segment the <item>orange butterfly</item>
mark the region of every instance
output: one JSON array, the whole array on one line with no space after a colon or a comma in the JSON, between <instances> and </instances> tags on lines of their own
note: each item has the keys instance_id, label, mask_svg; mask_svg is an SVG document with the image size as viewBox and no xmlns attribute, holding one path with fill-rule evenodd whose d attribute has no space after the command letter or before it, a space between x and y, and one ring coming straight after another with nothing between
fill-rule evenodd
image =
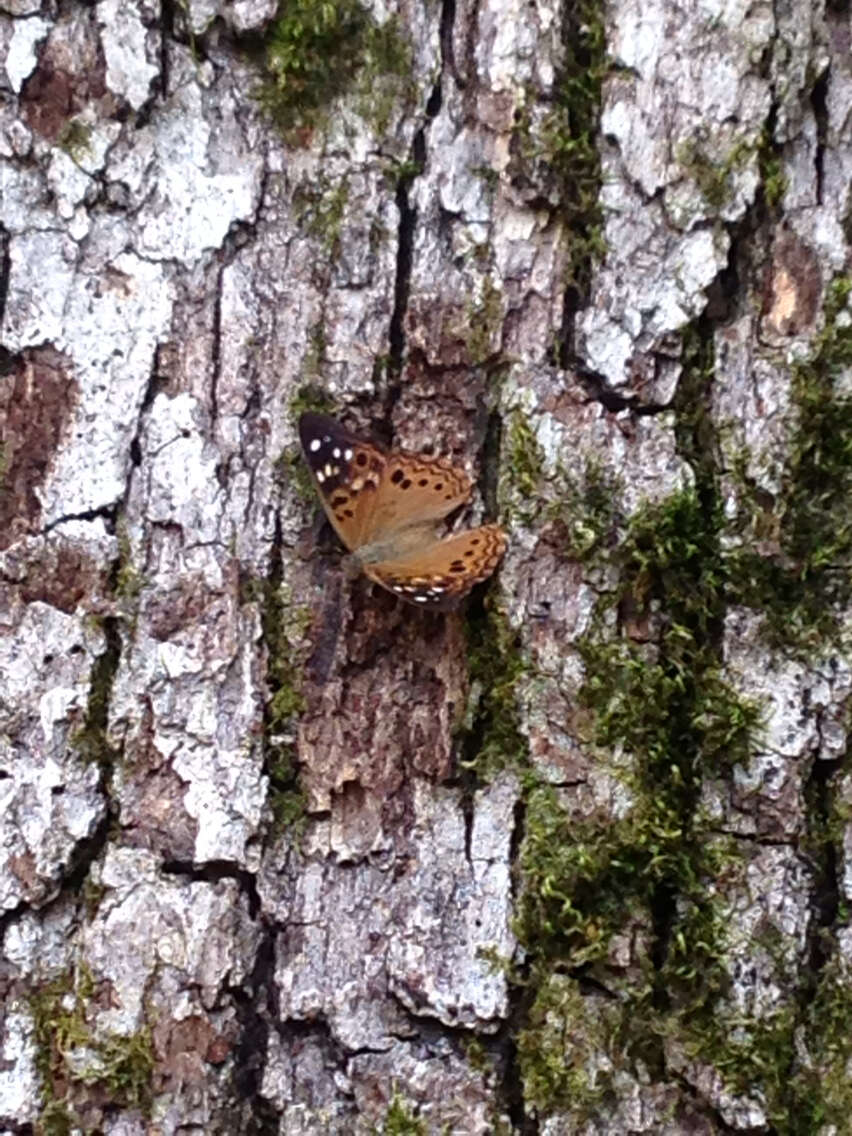
<instances>
[{"instance_id":1,"label":"orange butterfly","mask_svg":"<svg viewBox=\"0 0 852 1136\"><path fill-rule=\"evenodd\" d=\"M302 448L328 517L359 569L369 578L408 602L420 606L450 606L468 593L473 586L490 576L502 557L508 540L499 525L489 524L441 539L436 536L435 524L468 500L473 486L468 475L445 460L396 450L386 453L373 444L355 437L333 418L307 412L300 417L299 430Z\"/></svg>"}]
</instances>

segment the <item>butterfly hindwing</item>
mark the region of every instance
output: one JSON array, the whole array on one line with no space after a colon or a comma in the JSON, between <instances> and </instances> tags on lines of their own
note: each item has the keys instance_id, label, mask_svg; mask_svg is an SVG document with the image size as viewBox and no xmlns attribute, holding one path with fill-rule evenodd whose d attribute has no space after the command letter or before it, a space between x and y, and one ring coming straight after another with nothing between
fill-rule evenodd
<instances>
[{"instance_id":1,"label":"butterfly hindwing","mask_svg":"<svg viewBox=\"0 0 852 1136\"><path fill-rule=\"evenodd\" d=\"M500 526L491 524L459 533L443 540L438 540L404 557L365 565L363 570L369 578L409 602L421 607L445 607L462 598L477 584L490 576L502 557L506 546L506 537Z\"/></svg>"}]
</instances>

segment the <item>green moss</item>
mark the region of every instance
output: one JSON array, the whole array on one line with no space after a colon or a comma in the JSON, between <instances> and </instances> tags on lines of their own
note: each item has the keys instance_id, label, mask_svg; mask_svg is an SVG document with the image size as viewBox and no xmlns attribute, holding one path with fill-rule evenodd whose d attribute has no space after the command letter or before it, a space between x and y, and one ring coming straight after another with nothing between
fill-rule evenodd
<instances>
[{"instance_id":1,"label":"green moss","mask_svg":"<svg viewBox=\"0 0 852 1136\"><path fill-rule=\"evenodd\" d=\"M558 475L558 490L547 511L549 521L555 527L566 557L591 565L604 559L615 543L623 521L619 505L623 490L620 478L610 473L596 460L590 459L579 477L573 477L563 472Z\"/></svg>"},{"instance_id":2,"label":"green moss","mask_svg":"<svg viewBox=\"0 0 852 1136\"><path fill-rule=\"evenodd\" d=\"M116 536L119 553L118 563L114 577L114 594L119 598L131 603L137 599L142 589L143 582L141 574L133 564L132 553L132 547L126 524L121 517L116 526Z\"/></svg>"},{"instance_id":3,"label":"green moss","mask_svg":"<svg viewBox=\"0 0 852 1136\"><path fill-rule=\"evenodd\" d=\"M722 161L709 157L697 139L692 139L681 144L677 152L677 160L687 175L692 178L708 205L719 211L732 200L735 190L733 175L744 168L760 149L754 142L741 141L735 144Z\"/></svg>"},{"instance_id":4,"label":"green moss","mask_svg":"<svg viewBox=\"0 0 852 1136\"><path fill-rule=\"evenodd\" d=\"M410 76L410 49L400 34L395 19L378 25L366 7L358 0L288 0L281 4L265 38L264 79L259 92L260 102L292 140L324 124L329 105L336 99L363 84L366 89L372 86L375 98L370 108L371 114L386 125L394 93L402 87L403 78Z\"/></svg>"},{"instance_id":5,"label":"green moss","mask_svg":"<svg viewBox=\"0 0 852 1136\"><path fill-rule=\"evenodd\" d=\"M384 1136L426 1136L427 1127L424 1121L416 1116L412 1108L408 1105L395 1088L393 1097L389 1105L384 1124L380 1130Z\"/></svg>"},{"instance_id":6,"label":"green moss","mask_svg":"<svg viewBox=\"0 0 852 1136\"><path fill-rule=\"evenodd\" d=\"M776 1128L784 1136L803 1136L835 1126L837 1133L847 1130L852 1109L852 1083L848 1073L852 1056L852 1032L849 1027L852 1016L852 979L846 961L836 954L821 972L814 996L807 1006L800 1035L811 1059L787 1066L794 1070L792 1081L782 1080ZM789 1127L783 1127L785 1118Z\"/></svg>"},{"instance_id":7,"label":"green moss","mask_svg":"<svg viewBox=\"0 0 852 1136\"><path fill-rule=\"evenodd\" d=\"M742 699L723 679L719 643L725 604L725 573L720 541L722 517L702 416L684 415L679 428L680 445L695 470L695 484L639 509L625 526L610 499L606 479L596 471L589 490L587 557L608 567L592 630L578 642L586 677L579 694L580 709L586 715L585 742L600 753L613 752L610 774L624 792L620 816L574 818L554 788L540 785L528 791L524 834L519 859L521 885L515 925L536 994L524 1049L529 1055L525 1079L539 1112L578 1108L584 1116L594 1111L607 1078L591 1074L579 1041L578 1060L560 1072L560 1036L585 1037L589 1008L575 990L552 997L553 972L601 967L603 981L612 983L608 964L614 938L634 921L663 944L653 966L648 959L624 984L618 1004L605 1018L607 1033L625 1065L640 1057L647 1068L663 1068L662 1038L712 1016L725 985L726 916L709 885L732 864L731 851L712 834L698 806L702 783L748 761L759 722L758 707ZM702 342L690 346L684 383L690 405L707 379L707 353ZM618 639L611 636L614 622L623 629ZM589 1053L601 1042L591 1037Z\"/></svg>"},{"instance_id":8,"label":"green moss","mask_svg":"<svg viewBox=\"0 0 852 1136\"><path fill-rule=\"evenodd\" d=\"M422 173L423 167L421 162L411 157L405 159L389 158L384 161L382 168L383 179L387 187L393 189L402 183L409 183Z\"/></svg>"},{"instance_id":9,"label":"green moss","mask_svg":"<svg viewBox=\"0 0 852 1136\"><path fill-rule=\"evenodd\" d=\"M104 1088L113 1103L118 1107L137 1109L146 1115L150 1112L152 1097L151 1081L155 1064L153 1049L150 1034L146 1029L129 1036L109 1035L96 1045L96 1060L91 1067L81 1070L78 1079L87 1084Z\"/></svg>"},{"instance_id":10,"label":"green moss","mask_svg":"<svg viewBox=\"0 0 852 1136\"><path fill-rule=\"evenodd\" d=\"M466 314L467 334L467 343L471 364L475 366L483 364L495 355L493 344L500 330L503 311L502 293L488 274L482 278L482 292L478 303L470 307Z\"/></svg>"},{"instance_id":11,"label":"green moss","mask_svg":"<svg viewBox=\"0 0 852 1136\"><path fill-rule=\"evenodd\" d=\"M121 655L121 640L115 620L109 619L102 622L106 640L105 649L93 663L87 705L82 726L70 737L70 744L85 761L99 765L106 771L111 770L119 753L108 741L108 722L110 698Z\"/></svg>"},{"instance_id":12,"label":"green moss","mask_svg":"<svg viewBox=\"0 0 852 1136\"><path fill-rule=\"evenodd\" d=\"M815 994L757 1018L736 1012L728 1002L730 909L713 884L743 870L733 846L714 832L700 805L702 786L747 763L760 727L760 710L726 682L721 655L725 612L732 601L776 606L767 616L781 643L796 642L802 627L816 643L835 631L835 611L849 596L850 489L852 485L849 397L836 389L840 371L852 365L846 281L835 284L827 305L826 326L809 359L794 368L793 385L797 424L773 530L784 557L771 562L782 577L757 575L764 562L747 541L732 553L717 480L718 446L708 408L714 356L712 330L694 326L684 337L683 376L675 405L678 448L693 470L694 483L658 503L647 503L626 523L604 478L596 473L591 494L578 485L563 513L550 516L564 524L569 553L603 568L604 587L590 632L578 643L587 675L579 694L582 740L610 764L610 776L624 791L619 815L575 817L568 808L570 797L524 773L525 821L519 856L515 928L526 962L522 980L531 992L531 1007L517 1045L526 1101L542 1116L556 1111L585 1124L606 1101L609 1071L640 1061L652 1074L665 1071L664 1040L673 1039L690 1056L715 1068L731 1091L760 1097L778 1134L802 1136L828 1124L845 1125L852 1101L847 1072L852 1053L848 1024L852 1003L852 982L833 960L815 982ZM647 933L651 956L639 954L628 974L612 973L613 941L638 926ZM587 998L572 976L597 975L620 995L612 1004ZM821 840L836 841L841 826L829 815ZM776 965L786 974L793 963L780 951ZM759 946L774 959L771 941Z\"/></svg>"},{"instance_id":13,"label":"green moss","mask_svg":"<svg viewBox=\"0 0 852 1136\"><path fill-rule=\"evenodd\" d=\"M349 195L349 186L347 178L342 178L336 183L322 174L316 182L308 186L300 186L293 194L293 207L295 219L302 229L320 243L327 258L332 259L337 255L342 224Z\"/></svg>"},{"instance_id":14,"label":"green moss","mask_svg":"<svg viewBox=\"0 0 852 1136\"><path fill-rule=\"evenodd\" d=\"M290 421L296 425L301 414L309 412L333 414L335 409L334 402L324 389L312 380L316 378L324 346L321 330L318 329L311 337L310 347L303 361L303 373L305 381L299 386L288 402L287 410Z\"/></svg>"},{"instance_id":15,"label":"green moss","mask_svg":"<svg viewBox=\"0 0 852 1136\"><path fill-rule=\"evenodd\" d=\"M597 139L600 119L602 82L610 69L606 54L604 9L599 0L577 0L566 6L562 32L562 65L556 82L552 107L534 130L529 113L521 113L516 124L513 148L519 168L514 175L535 182L542 178L554 184L559 197L558 212L571 232L567 269L567 283L581 301L588 295L593 265L604 253L602 210L600 206L601 170Z\"/></svg>"},{"instance_id":16,"label":"green moss","mask_svg":"<svg viewBox=\"0 0 852 1136\"><path fill-rule=\"evenodd\" d=\"M306 605L295 605L276 571L265 584L261 618L268 655L267 670L267 684L270 694L265 713L265 767L270 780L270 801L276 831L300 829L304 816L305 801L298 784L295 736L297 719L306 707L302 691L302 671L313 615Z\"/></svg>"},{"instance_id":17,"label":"green moss","mask_svg":"<svg viewBox=\"0 0 852 1136\"><path fill-rule=\"evenodd\" d=\"M77 164L91 155L91 148L92 126L77 118L70 118L63 126L57 138L57 143Z\"/></svg>"},{"instance_id":18,"label":"green moss","mask_svg":"<svg viewBox=\"0 0 852 1136\"><path fill-rule=\"evenodd\" d=\"M786 192L788 183L784 173L780 156L773 143L772 136L769 129L765 129L762 133L758 151L758 160L764 199L769 209L774 210L780 205Z\"/></svg>"},{"instance_id":19,"label":"green moss","mask_svg":"<svg viewBox=\"0 0 852 1136\"><path fill-rule=\"evenodd\" d=\"M840 614L852 600L852 413L852 397L838 386L841 376L852 364L852 315L847 304L852 282L846 278L835 281L827 293L824 327L809 358L794 365L792 380L792 427L778 500L767 505L743 477L740 481L740 511L737 524L741 542L729 559L731 599L765 612L767 634L772 645L805 657L841 640Z\"/></svg>"},{"instance_id":20,"label":"green moss","mask_svg":"<svg viewBox=\"0 0 852 1136\"><path fill-rule=\"evenodd\" d=\"M503 468L504 472L501 496L505 498L504 504L510 508L512 498L518 498L521 502L529 503L529 509L522 508L523 514L537 510L540 500L541 483L544 475L545 455L536 435L528 414L518 409L511 412L506 429L503 457Z\"/></svg>"},{"instance_id":21,"label":"green moss","mask_svg":"<svg viewBox=\"0 0 852 1136\"><path fill-rule=\"evenodd\" d=\"M411 110L416 99L416 89L412 79L414 63L411 45L403 34L397 17L391 16L384 24L372 26L364 57L364 66L359 76L357 86L357 109L362 118L370 124L376 136L382 137L388 133L395 107Z\"/></svg>"},{"instance_id":22,"label":"green moss","mask_svg":"<svg viewBox=\"0 0 852 1136\"><path fill-rule=\"evenodd\" d=\"M68 971L42 986L31 995L30 1004L36 1050L36 1066L41 1081L42 1103L40 1126L45 1133L66 1133L83 1123L76 1114L84 1110L87 1097L86 1089L92 1089L99 1104L140 1110L144 1116L149 1116L152 1099L152 1079L155 1063L151 1038L147 1029L130 1036L97 1033L91 1024L89 1006L94 994L94 983L90 972L84 967ZM86 1052L88 1064L82 1066L74 1060L75 1050Z\"/></svg>"},{"instance_id":23,"label":"green moss","mask_svg":"<svg viewBox=\"0 0 852 1136\"><path fill-rule=\"evenodd\" d=\"M526 1103L542 1115L557 1109L562 1122L578 1129L593 1119L596 1110L611 1087L610 1053L621 1026L621 1008L617 1003L607 1005L603 999L587 999L580 992L576 981L564 975L551 975L538 990L526 1026L518 1035L518 1055Z\"/></svg>"},{"instance_id":24,"label":"green moss","mask_svg":"<svg viewBox=\"0 0 852 1136\"><path fill-rule=\"evenodd\" d=\"M466 628L470 695L466 726L468 759L463 763L480 778L487 781L506 768L522 768L527 762L528 744L521 731L518 704L518 686L526 671L526 664L521 652L518 634L510 628L504 612L490 595L481 607L471 607Z\"/></svg>"}]
</instances>

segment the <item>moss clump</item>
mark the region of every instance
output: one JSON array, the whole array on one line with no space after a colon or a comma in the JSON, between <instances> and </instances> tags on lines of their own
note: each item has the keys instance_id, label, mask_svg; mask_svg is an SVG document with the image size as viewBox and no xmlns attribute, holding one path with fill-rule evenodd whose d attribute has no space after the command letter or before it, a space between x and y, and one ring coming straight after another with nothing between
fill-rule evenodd
<instances>
[{"instance_id":1,"label":"moss clump","mask_svg":"<svg viewBox=\"0 0 852 1136\"><path fill-rule=\"evenodd\" d=\"M467 313L466 320L469 330L467 334L467 344L471 365L476 366L484 364L496 354L493 347L496 334L500 329L503 310L501 290L496 286L490 277L486 275L482 281L482 290L479 302L471 306Z\"/></svg>"},{"instance_id":2,"label":"moss clump","mask_svg":"<svg viewBox=\"0 0 852 1136\"><path fill-rule=\"evenodd\" d=\"M528 749L526 738L521 732L517 698L519 682L526 672L526 665L520 649L518 634L511 629L505 616L492 597L487 597L483 605L471 608L467 621L468 665L470 688L466 749L469 756L465 763L479 778L488 781L505 768L520 768L526 765Z\"/></svg>"},{"instance_id":3,"label":"moss clump","mask_svg":"<svg viewBox=\"0 0 852 1136\"><path fill-rule=\"evenodd\" d=\"M268 652L267 683L270 694L265 713L265 767L270 780L270 799L276 830L299 828L303 819L305 800L298 784L298 770L296 762L295 722L306 707L301 689L303 656L313 615L307 606L294 605L283 585L278 567L264 584L261 618L264 637Z\"/></svg>"},{"instance_id":4,"label":"moss clump","mask_svg":"<svg viewBox=\"0 0 852 1136\"><path fill-rule=\"evenodd\" d=\"M614 545L623 520L619 505L622 491L621 479L605 470L598 462L590 460L579 477L572 477L562 472L558 479L558 493L548 510L548 518L557 531L559 541L566 557L591 565L606 558L609 551Z\"/></svg>"},{"instance_id":5,"label":"moss clump","mask_svg":"<svg viewBox=\"0 0 852 1136\"><path fill-rule=\"evenodd\" d=\"M758 160L764 199L767 206L770 210L776 209L781 203L786 192L788 183L782 167L781 158L773 143L771 130L767 127L762 133L758 150Z\"/></svg>"},{"instance_id":6,"label":"moss clump","mask_svg":"<svg viewBox=\"0 0 852 1136\"><path fill-rule=\"evenodd\" d=\"M747 759L758 716L756 708L742 701L721 678L717 639L724 607L724 574L718 542L721 519L714 504L710 517L697 489L690 487L659 504L645 507L632 522L629 533L611 559L620 568L621 584L617 598L622 614L638 629L657 623L658 649L649 651L627 640L611 643L588 638L581 646L588 677L580 696L596 717L596 742L608 746L618 744L643 758L643 766L651 779L690 797L698 788L702 774L717 773Z\"/></svg>"},{"instance_id":7,"label":"moss clump","mask_svg":"<svg viewBox=\"0 0 852 1136\"><path fill-rule=\"evenodd\" d=\"M604 10L600 0L576 0L566 6L562 34L562 66L556 81L552 108L534 129L529 114L521 115L515 131L514 149L520 164L516 173L535 182L541 177L553 183L559 198L558 212L571 231L567 285L575 295L574 307L581 306L589 292L593 262L604 254L603 217L599 201L601 173L597 138L600 120L602 83L609 69L606 51Z\"/></svg>"},{"instance_id":8,"label":"moss clump","mask_svg":"<svg viewBox=\"0 0 852 1136\"><path fill-rule=\"evenodd\" d=\"M732 180L733 174L745 167L758 150L758 146L752 142L740 141L734 145L724 159L717 160L707 155L698 140L693 139L682 144L678 149L677 158L680 164L695 183L708 205L719 211L732 200L735 190Z\"/></svg>"},{"instance_id":9,"label":"moss clump","mask_svg":"<svg viewBox=\"0 0 852 1136\"><path fill-rule=\"evenodd\" d=\"M416 1115L395 1088L393 1097L389 1105L385 1120L381 1130L384 1136L426 1136L427 1128L425 1122Z\"/></svg>"},{"instance_id":10,"label":"moss clump","mask_svg":"<svg viewBox=\"0 0 852 1136\"><path fill-rule=\"evenodd\" d=\"M92 126L77 118L72 118L67 121L62 128L57 138L57 143L75 162L79 163L91 155Z\"/></svg>"},{"instance_id":11,"label":"moss clump","mask_svg":"<svg viewBox=\"0 0 852 1136\"><path fill-rule=\"evenodd\" d=\"M502 479L501 494L504 498L514 498L522 502L521 512L525 517L528 510L537 510L541 486L544 473L545 455L535 433L528 414L519 409L512 412L509 418L505 439L504 475Z\"/></svg>"},{"instance_id":12,"label":"moss clump","mask_svg":"<svg viewBox=\"0 0 852 1136\"><path fill-rule=\"evenodd\" d=\"M848 304L852 281L845 278L834 282L827 295L824 330L816 339L810 358L794 365L792 381L792 406L795 423L789 443L779 499L766 509L744 479L740 482L742 505L737 522L742 542L729 559L732 599L765 612L767 633L773 646L804 656L840 640L840 614L852 600L852 397L838 386L842 373L852 366L852 316ZM764 545L761 551L755 551L755 543Z\"/></svg>"},{"instance_id":13,"label":"moss clump","mask_svg":"<svg viewBox=\"0 0 852 1136\"><path fill-rule=\"evenodd\" d=\"M106 640L105 649L93 663L87 705L82 726L70 737L70 744L85 761L99 765L106 773L111 770L118 756L118 750L108 742L108 719L110 698L121 655L121 640L116 620L111 618L103 621L103 628Z\"/></svg>"},{"instance_id":14,"label":"moss clump","mask_svg":"<svg viewBox=\"0 0 852 1136\"><path fill-rule=\"evenodd\" d=\"M791 1066L795 1071L791 1081L781 1083L786 1090L781 1099L791 1107L785 1111L790 1128L785 1130L777 1120L778 1132L786 1136L802 1136L836 1126L835 1130L841 1132L847 1129L852 1111L852 1085L848 1072L852 1058L852 1032L848 1026L852 1017L852 976L845 961L837 954L821 972L815 994L806 1009L802 1036L810 1059Z\"/></svg>"},{"instance_id":15,"label":"moss clump","mask_svg":"<svg viewBox=\"0 0 852 1136\"><path fill-rule=\"evenodd\" d=\"M260 102L289 135L312 130L322 124L329 104L355 87L359 80L374 87L374 93L383 93L383 77L401 77L410 73L410 50L400 35L395 20L378 25L360 0L288 0L282 3L265 39L265 77L259 92ZM388 113L385 99L381 114L384 122Z\"/></svg>"},{"instance_id":16,"label":"moss clump","mask_svg":"<svg viewBox=\"0 0 852 1136\"><path fill-rule=\"evenodd\" d=\"M614 939L631 920L646 929L653 957L631 977L605 1027L625 1062L641 1056L646 1065L662 1064L661 1037L681 1031L682 1023L709 1017L724 986L725 915L709 886L730 863L730 852L709 831L698 806L701 783L748 759L759 718L758 710L727 685L720 670L719 643L725 581L719 542L721 515L711 480L699 476L699 483L638 511L615 546L606 550L611 586L601 597L597 623L579 645L587 676L579 700L588 718L588 743L621 755L611 774L625 793L621 816L578 820L568 812L554 788L540 785L529 792L519 866L522 883L515 930L527 953L531 984L537 992L526 1045L525 1080L539 1110L564 1109L573 1095L584 1109L593 1109L607 1078L591 1074L583 1061L559 1074L559 1057L548 1039L558 1037L557 1019L571 1036L578 1023L568 1015L578 998L563 991L554 1005L550 980L554 972L606 965ZM613 641L608 613L615 610L626 633Z\"/></svg>"},{"instance_id":17,"label":"moss clump","mask_svg":"<svg viewBox=\"0 0 852 1136\"><path fill-rule=\"evenodd\" d=\"M523 1081L525 1101L539 1113L546 1113L558 1107L561 1121L580 1127L591 1120L610 1089L613 1064L611 1055L617 1047L622 1028L622 1011L619 1005L601 998L589 999L581 994L575 981L564 975L553 974L538 989L525 1027L518 1036L518 1056Z\"/></svg>"},{"instance_id":18,"label":"moss clump","mask_svg":"<svg viewBox=\"0 0 852 1136\"><path fill-rule=\"evenodd\" d=\"M341 229L349 194L348 180L344 178L336 183L322 175L315 184L299 187L293 195L293 204L295 219L302 229L320 243L327 258L334 258L338 250Z\"/></svg>"},{"instance_id":19,"label":"moss clump","mask_svg":"<svg viewBox=\"0 0 852 1136\"><path fill-rule=\"evenodd\" d=\"M137 1109L145 1116L149 1116L152 1100L152 1083L155 1061L150 1033L145 1029L127 1037L117 1034L97 1035L90 1022L88 1006L94 994L94 982L89 971L81 966L78 971L71 970L40 987L30 997L36 1052L36 1063L41 1082L42 1097L41 1128L45 1133L66 1133L82 1125L76 1114L86 1106L86 1088L95 1089L98 1104ZM86 1065L74 1060L75 1052L86 1053Z\"/></svg>"},{"instance_id":20,"label":"moss clump","mask_svg":"<svg viewBox=\"0 0 852 1136\"><path fill-rule=\"evenodd\" d=\"M114 576L114 592L117 597L132 603L136 600L141 592L143 584L142 576L133 563L132 554L132 547L126 524L120 519L116 527L116 535L119 553L118 563Z\"/></svg>"}]
</instances>

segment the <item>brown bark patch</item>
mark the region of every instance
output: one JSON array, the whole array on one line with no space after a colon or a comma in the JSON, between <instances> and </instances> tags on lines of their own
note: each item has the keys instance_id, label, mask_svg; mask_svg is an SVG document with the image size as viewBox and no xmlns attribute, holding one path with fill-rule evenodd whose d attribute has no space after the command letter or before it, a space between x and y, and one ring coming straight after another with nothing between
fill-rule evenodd
<instances>
[{"instance_id":1,"label":"brown bark patch","mask_svg":"<svg viewBox=\"0 0 852 1136\"><path fill-rule=\"evenodd\" d=\"M127 842L132 846L145 848L156 853L165 859L189 860L193 858L198 829L198 822L187 813L184 804L186 785L164 760L154 744L154 718L150 704L147 699L142 711L139 733L127 742L125 750L126 781L122 790L122 821Z\"/></svg>"},{"instance_id":2,"label":"brown bark patch","mask_svg":"<svg viewBox=\"0 0 852 1136\"><path fill-rule=\"evenodd\" d=\"M821 292L821 276L819 263L815 252L795 234L784 229L776 239L770 276L765 318L770 330L778 335L789 336L801 334L812 327L819 311Z\"/></svg>"},{"instance_id":3,"label":"brown bark patch","mask_svg":"<svg viewBox=\"0 0 852 1136\"><path fill-rule=\"evenodd\" d=\"M185 627L194 626L203 621L212 626L222 604L222 598L218 596L211 597L205 589L204 580L199 577L186 577L175 588L153 595L146 606L146 616L151 635L159 641L166 641Z\"/></svg>"},{"instance_id":4,"label":"brown bark patch","mask_svg":"<svg viewBox=\"0 0 852 1136\"><path fill-rule=\"evenodd\" d=\"M92 612L105 607L109 571L72 542L60 540L46 545L39 556L31 555L20 566L23 570L20 585L20 598L25 603L42 602L69 614L73 613L84 599L88 598L87 609Z\"/></svg>"},{"instance_id":5,"label":"brown bark patch","mask_svg":"<svg viewBox=\"0 0 852 1136\"><path fill-rule=\"evenodd\" d=\"M386 610L384 596L357 612L350 626L341 629L341 642L349 661L323 686L308 680L303 691L308 705L299 729L299 755L303 784L314 809L332 809L336 821L359 849L371 840L383 809L415 773L440 781L452 774L452 723L465 695L464 659L465 645L458 615L439 616L405 611L399 606Z\"/></svg>"},{"instance_id":6,"label":"brown bark patch","mask_svg":"<svg viewBox=\"0 0 852 1136\"><path fill-rule=\"evenodd\" d=\"M81 14L81 18L74 23L57 25L42 52L36 69L23 84L20 101L22 119L37 133L53 143L60 138L69 119L80 112L90 103L108 97L105 79L105 62L97 34L86 15ZM110 99L110 105L99 108L109 116L114 108Z\"/></svg>"},{"instance_id":7,"label":"brown bark patch","mask_svg":"<svg viewBox=\"0 0 852 1136\"><path fill-rule=\"evenodd\" d=\"M19 882L27 895L31 896L35 894L39 880L35 858L29 850L23 853L10 856L7 861L7 867Z\"/></svg>"},{"instance_id":8,"label":"brown bark patch","mask_svg":"<svg viewBox=\"0 0 852 1136\"><path fill-rule=\"evenodd\" d=\"M78 389L71 375L71 365L67 357L49 346L26 351L15 357L9 370L0 377L0 456L2 476L0 483L0 549L6 548L23 534L36 528L41 518L41 505L36 491L44 482L64 429L77 402Z\"/></svg>"},{"instance_id":9,"label":"brown bark patch","mask_svg":"<svg viewBox=\"0 0 852 1136\"><path fill-rule=\"evenodd\" d=\"M197 1072L204 1076L198 1065L198 1060L212 1064L220 1064L227 1058L232 1045L231 1040L219 1033L207 1019L200 1015L193 1015L178 1021L162 1022L155 1027L154 1044L161 1061L161 1070L166 1076L170 1074L180 1080L194 1080Z\"/></svg>"}]
</instances>

